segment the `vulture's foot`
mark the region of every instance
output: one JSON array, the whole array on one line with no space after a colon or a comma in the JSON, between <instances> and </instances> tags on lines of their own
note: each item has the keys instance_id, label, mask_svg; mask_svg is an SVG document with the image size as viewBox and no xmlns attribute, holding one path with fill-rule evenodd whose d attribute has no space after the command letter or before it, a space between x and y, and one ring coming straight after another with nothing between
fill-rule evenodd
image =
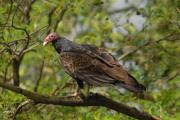
<instances>
[{"instance_id":1,"label":"vulture's foot","mask_svg":"<svg viewBox=\"0 0 180 120\"><path fill-rule=\"evenodd\" d=\"M69 95L66 96L69 97L77 97L81 96L82 93L81 92L79 88L77 88L75 92Z\"/></svg>"}]
</instances>

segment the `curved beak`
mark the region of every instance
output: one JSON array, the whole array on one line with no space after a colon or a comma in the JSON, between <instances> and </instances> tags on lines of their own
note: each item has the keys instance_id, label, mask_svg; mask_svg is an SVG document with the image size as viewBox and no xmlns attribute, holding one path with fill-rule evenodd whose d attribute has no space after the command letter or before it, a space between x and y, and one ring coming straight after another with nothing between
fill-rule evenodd
<instances>
[{"instance_id":1,"label":"curved beak","mask_svg":"<svg viewBox=\"0 0 180 120\"><path fill-rule=\"evenodd\" d=\"M43 46L47 45L49 41L48 37L47 37L44 39Z\"/></svg>"},{"instance_id":2,"label":"curved beak","mask_svg":"<svg viewBox=\"0 0 180 120\"><path fill-rule=\"evenodd\" d=\"M43 42L43 46L47 45L48 43L49 42L45 41Z\"/></svg>"}]
</instances>

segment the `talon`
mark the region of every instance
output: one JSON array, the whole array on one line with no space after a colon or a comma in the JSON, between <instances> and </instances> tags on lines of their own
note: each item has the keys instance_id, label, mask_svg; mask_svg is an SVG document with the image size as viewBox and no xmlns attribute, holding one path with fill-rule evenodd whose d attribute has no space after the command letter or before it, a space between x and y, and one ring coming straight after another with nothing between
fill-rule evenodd
<instances>
[{"instance_id":1,"label":"talon","mask_svg":"<svg viewBox=\"0 0 180 120\"><path fill-rule=\"evenodd\" d=\"M77 97L81 95L81 94L79 87L74 93L67 96L68 97Z\"/></svg>"}]
</instances>

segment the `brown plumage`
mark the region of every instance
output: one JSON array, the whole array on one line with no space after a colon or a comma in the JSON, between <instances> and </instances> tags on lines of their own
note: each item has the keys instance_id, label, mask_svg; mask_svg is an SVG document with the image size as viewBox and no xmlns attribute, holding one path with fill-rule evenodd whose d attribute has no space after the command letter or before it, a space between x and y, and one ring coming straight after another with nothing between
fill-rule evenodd
<instances>
[{"instance_id":1,"label":"brown plumage","mask_svg":"<svg viewBox=\"0 0 180 120\"><path fill-rule=\"evenodd\" d=\"M47 43L52 42L54 47L61 57L60 59L63 67L68 74L76 80L80 88L83 88L83 81L90 85L97 86L111 85L120 86L125 88L133 92L143 92L145 89L145 87L137 82L135 78L132 76L125 70L123 68L113 56L104 49L95 47L96 46L88 45L80 45L70 41L65 38L61 37L57 34L55 33L51 33L46 37L44 41L44 45L49 44Z\"/></svg>"}]
</instances>

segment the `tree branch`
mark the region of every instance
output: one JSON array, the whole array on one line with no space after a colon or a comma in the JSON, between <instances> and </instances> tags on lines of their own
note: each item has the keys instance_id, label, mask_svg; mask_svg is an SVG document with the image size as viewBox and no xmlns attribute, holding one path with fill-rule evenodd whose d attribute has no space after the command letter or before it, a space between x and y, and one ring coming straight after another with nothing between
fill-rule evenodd
<instances>
[{"instance_id":1,"label":"tree branch","mask_svg":"<svg viewBox=\"0 0 180 120\"><path fill-rule=\"evenodd\" d=\"M64 15L68 8L68 5L66 5L61 9L61 13L60 11L59 16L56 22L55 23L54 28L53 26L53 31L56 31L58 26L59 22L62 21L63 17L64 17Z\"/></svg>"},{"instance_id":2,"label":"tree branch","mask_svg":"<svg viewBox=\"0 0 180 120\"><path fill-rule=\"evenodd\" d=\"M119 103L99 94L91 94L91 95L87 97L82 100L83 99L73 99L75 98L70 99L66 97L57 97L41 95L18 87L4 83L0 82L0 87L7 89L12 91L23 95L34 101L37 105L37 103L48 104L58 105L69 106L102 106L116 111L127 115L140 120L161 120L158 118L154 117L147 113L142 111L140 111L133 107L130 107L121 103Z\"/></svg>"},{"instance_id":3,"label":"tree branch","mask_svg":"<svg viewBox=\"0 0 180 120\"><path fill-rule=\"evenodd\" d=\"M20 83L19 78L19 71L21 60L18 58L20 57L16 57L12 59L13 75L13 83L15 86L19 86Z\"/></svg>"},{"instance_id":4,"label":"tree branch","mask_svg":"<svg viewBox=\"0 0 180 120\"><path fill-rule=\"evenodd\" d=\"M39 88L40 81L42 77L44 65L44 61L43 59L39 69L39 76L37 80L34 88L34 92L37 92L38 90L38 86Z\"/></svg>"},{"instance_id":5,"label":"tree branch","mask_svg":"<svg viewBox=\"0 0 180 120\"><path fill-rule=\"evenodd\" d=\"M180 32L177 33L175 33L171 34L159 39L160 40L156 40L154 41L150 40L142 45L138 47L137 48L127 52L120 56L118 60L121 60L130 55L136 52L141 49L142 49L147 46L154 44L159 43L163 41L167 41L165 40L170 41L180 40L179 37L180 39Z\"/></svg>"},{"instance_id":6,"label":"tree branch","mask_svg":"<svg viewBox=\"0 0 180 120\"><path fill-rule=\"evenodd\" d=\"M50 27L52 23L52 17L54 12L57 8L57 6L56 6L52 7L52 8L48 15L48 28L47 26L48 29L46 34L48 35L51 31L51 28Z\"/></svg>"},{"instance_id":7,"label":"tree branch","mask_svg":"<svg viewBox=\"0 0 180 120\"><path fill-rule=\"evenodd\" d=\"M137 11L138 10L135 6L131 5L133 6L129 6L124 8L118 9L111 11L108 12L109 15L113 15L117 13L123 13L121 12L131 11L129 10L133 11Z\"/></svg>"},{"instance_id":8,"label":"tree branch","mask_svg":"<svg viewBox=\"0 0 180 120\"><path fill-rule=\"evenodd\" d=\"M31 0L29 5L25 7L24 14L25 14L25 18L24 18L26 23L29 24L30 22L30 13L32 9L32 5L37 1L35 0Z\"/></svg>"},{"instance_id":9,"label":"tree branch","mask_svg":"<svg viewBox=\"0 0 180 120\"><path fill-rule=\"evenodd\" d=\"M38 113L40 111L44 108L47 107L46 104L34 104L36 103L32 100L25 100L25 101L18 105L18 106L14 112L13 111L14 114L12 116L13 120L15 120L16 116L22 112L25 112L26 110L26 112L30 109L36 105L38 105L37 110L36 108L34 112ZM57 86L56 87L52 92L51 94L50 92L50 96L54 96L59 94L60 91L63 91L61 90L68 87L73 83L67 82L66 83L62 85L62 83L60 86L60 84ZM71 80L70 78L68 81ZM36 90L35 92L37 92Z\"/></svg>"}]
</instances>

